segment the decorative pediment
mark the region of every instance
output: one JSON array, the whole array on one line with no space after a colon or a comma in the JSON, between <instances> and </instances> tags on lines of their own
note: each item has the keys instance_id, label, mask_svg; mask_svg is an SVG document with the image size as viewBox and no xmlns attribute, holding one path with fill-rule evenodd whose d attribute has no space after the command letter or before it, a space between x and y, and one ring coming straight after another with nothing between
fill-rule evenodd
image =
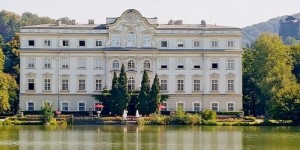
<instances>
[{"instance_id":1,"label":"decorative pediment","mask_svg":"<svg viewBox=\"0 0 300 150\"><path fill-rule=\"evenodd\" d=\"M232 73L228 73L227 75L226 73L226 78L235 78L236 75Z\"/></svg>"},{"instance_id":2,"label":"decorative pediment","mask_svg":"<svg viewBox=\"0 0 300 150\"><path fill-rule=\"evenodd\" d=\"M94 74L96 75L92 75L96 78L101 78L105 76L102 74Z\"/></svg>"},{"instance_id":3,"label":"decorative pediment","mask_svg":"<svg viewBox=\"0 0 300 150\"><path fill-rule=\"evenodd\" d=\"M191 75L196 78L202 77L202 75L198 74L193 74L195 75Z\"/></svg>"},{"instance_id":4,"label":"decorative pediment","mask_svg":"<svg viewBox=\"0 0 300 150\"><path fill-rule=\"evenodd\" d=\"M29 78L35 78L36 74L31 72L30 72L26 74L26 77Z\"/></svg>"},{"instance_id":5,"label":"decorative pediment","mask_svg":"<svg viewBox=\"0 0 300 150\"><path fill-rule=\"evenodd\" d=\"M182 77L186 77L185 76L184 74L179 74L175 76L178 78Z\"/></svg>"},{"instance_id":6,"label":"decorative pediment","mask_svg":"<svg viewBox=\"0 0 300 150\"><path fill-rule=\"evenodd\" d=\"M161 74L161 75L158 76L162 78L167 78L169 76L165 74Z\"/></svg>"},{"instance_id":7,"label":"decorative pediment","mask_svg":"<svg viewBox=\"0 0 300 150\"><path fill-rule=\"evenodd\" d=\"M79 74L76 76L81 77L86 77L88 75L83 74Z\"/></svg>"},{"instance_id":8,"label":"decorative pediment","mask_svg":"<svg viewBox=\"0 0 300 150\"><path fill-rule=\"evenodd\" d=\"M214 73L209 75L211 76L209 77L214 78L219 78L220 75L216 73Z\"/></svg>"},{"instance_id":9,"label":"decorative pediment","mask_svg":"<svg viewBox=\"0 0 300 150\"><path fill-rule=\"evenodd\" d=\"M69 77L71 75L67 74L62 74L59 76L65 77Z\"/></svg>"},{"instance_id":10,"label":"decorative pediment","mask_svg":"<svg viewBox=\"0 0 300 150\"><path fill-rule=\"evenodd\" d=\"M51 75L49 72L45 72L47 73L42 74L43 77L48 78L52 77L52 73Z\"/></svg>"}]
</instances>

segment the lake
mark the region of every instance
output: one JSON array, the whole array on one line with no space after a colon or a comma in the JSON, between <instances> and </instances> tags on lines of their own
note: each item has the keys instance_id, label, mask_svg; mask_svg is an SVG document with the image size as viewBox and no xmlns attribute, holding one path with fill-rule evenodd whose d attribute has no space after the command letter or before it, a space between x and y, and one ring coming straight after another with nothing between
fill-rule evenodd
<instances>
[{"instance_id":1,"label":"lake","mask_svg":"<svg viewBox=\"0 0 300 150\"><path fill-rule=\"evenodd\" d=\"M300 149L300 127L264 127L220 126L127 126L105 125L97 126L13 126L0 126L0 150L97 150L146 150L150 149L155 150L243 150L268 150L296 150Z\"/></svg>"}]
</instances>

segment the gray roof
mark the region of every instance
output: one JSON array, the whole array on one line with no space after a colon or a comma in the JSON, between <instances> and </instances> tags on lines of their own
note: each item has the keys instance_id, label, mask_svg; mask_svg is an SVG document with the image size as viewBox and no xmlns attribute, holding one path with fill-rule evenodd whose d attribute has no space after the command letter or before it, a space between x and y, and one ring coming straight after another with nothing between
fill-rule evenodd
<instances>
[{"instance_id":1,"label":"gray roof","mask_svg":"<svg viewBox=\"0 0 300 150\"><path fill-rule=\"evenodd\" d=\"M160 24L155 28L158 30L168 30L173 29L182 30L186 29L200 30L220 30L227 29L240 30L239 28L233 27L224 26L214 25L207 24L206 26L202 26L201 24L183 24L179 25L171 24ZM59 25L51 24L40 24L42 25L37 25L21 27L21 29L81 29L86 30L103 29L107 29L106 24L80 24L70 25L62 24L58 26Z\"/></svg>"}]
</instances>

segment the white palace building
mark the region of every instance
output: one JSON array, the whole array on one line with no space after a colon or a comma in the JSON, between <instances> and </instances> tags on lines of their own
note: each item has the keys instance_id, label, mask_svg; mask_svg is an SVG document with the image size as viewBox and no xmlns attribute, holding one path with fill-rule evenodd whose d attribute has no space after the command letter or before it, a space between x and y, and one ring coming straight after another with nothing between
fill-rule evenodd
<instances>
[{"instance_id":1,"label":"white palace building","mask_svg":"<svg viewBox=\"0 0 300 150\"><path fill-rule=\"evenodd\" d=\"M233 27L210 25L203 20L198 24L184 24L182 20L170 21L166 24L158 24L157 18L144 18L137 10L128 9L120 17L112 18L106 18L106 24L94 24L94 20L89 20L87 24L76 24L74 20L67 24L63 24L59 21L55 24L47 24L22 27L20 31L20 108L24 111L40 110L41 106L46 102L52 103L54 108L63 111L87 111L90 107L94 108L97 102L92 96L101 93L104 87L110 89L114 70L119 73L122 63L125 65L128 81L128 90L139 90L142 78L143 70L147 70L152 84L155 74L159 75L161 95L168 95L168 99L163 104L169 112L180 106L186 111L200 111L204 109L211 109L217 111L240 111L242 107L242 66L241 29Z\"/></svg>"}]
</instances>

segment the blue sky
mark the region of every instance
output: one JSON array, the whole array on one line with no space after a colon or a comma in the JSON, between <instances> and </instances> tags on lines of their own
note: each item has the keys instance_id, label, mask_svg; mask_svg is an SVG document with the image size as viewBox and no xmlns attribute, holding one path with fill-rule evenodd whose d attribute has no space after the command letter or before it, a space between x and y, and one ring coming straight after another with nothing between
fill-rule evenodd
<instances>
[{"instance_id":1,"label":"blue sky","mask_svg":"<svg viewBox=\"0 0 300 150\"><path fill-rule=\"evenodd\" d=\"M69 17L70 19L74 19L79 23L87 23L87 19L94 19L96 23L105 23L105 17L119 17L126 9L136 9L141 12L142 15L146 17L158 17L159 23L166 23L170 20L183 20L183 23L200 23L202 19L207 21L207 23L221 25L239 27L243 27L269 20L271 18L279 16L300 13L300 0L1 0L0 5L0 10L5 10L14 12L21 15L24 12L31 12L40 16L48 16L55 19L63 17Z\"/></svg>"}]
</instances>

